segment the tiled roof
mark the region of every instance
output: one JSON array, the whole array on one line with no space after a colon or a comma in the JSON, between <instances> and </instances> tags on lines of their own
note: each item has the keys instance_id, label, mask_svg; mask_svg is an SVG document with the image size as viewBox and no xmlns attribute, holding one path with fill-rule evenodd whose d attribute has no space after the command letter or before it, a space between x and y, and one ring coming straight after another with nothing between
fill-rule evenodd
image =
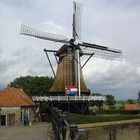
<instances>
[{"instance_id":1,"label":"tiled roof","mask_svg":"<svg viewBox=\"0 0 140 140\"><path fill-rule=\"evenodd\" d=\"M125 106L125 110L140 110L140 106L137 104L132 104L126 103Z\"/></svg>"},{"instance_id":2,"label":"tiled roof","mask_svg":"<svg viewBox=\"0 0 140 140\"><path fill-rule=\"evenodd\" d=\"M10 87L7 87L7 88L0 92L0 106L35 106L35 104L31 99L22 89Z\"/></svg>"}]
</instances>

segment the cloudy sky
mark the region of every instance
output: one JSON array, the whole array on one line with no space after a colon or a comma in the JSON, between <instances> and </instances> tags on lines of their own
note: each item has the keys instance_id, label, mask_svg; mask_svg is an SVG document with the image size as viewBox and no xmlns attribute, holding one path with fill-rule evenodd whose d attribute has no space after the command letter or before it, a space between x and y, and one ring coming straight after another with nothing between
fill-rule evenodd
<instances>
[{"instance_id":1,"label":"cloudy sky","mask_svg":"<svg viewBox=\"0 0 140 140\"><path fill-rule=\"evenodd\" d=\"M123 61L114 61L97 59L93 57L83 70L84 77L88 87L94 92L100 92L104 94L113 94L118 99L126 99L131 98L136 99L137 97L138 90L140 90L140 55L139 57L140 49L140 0L119 0L115 1L109 0L80 0L83 4L82 21L82 41L108 46L112 48L117 48L123 51ZM0 0L0 89L3 89L9 82L14 80L16 77L29 75L48 76L53 76L52 72L50 68L43 49L58 49L62 44L32 38L19 35L21 24L25 24L42 31L62 34L66 34L70 39L72 28L72 19L73 5L72 0L22 0ZM56 64L53 60L53 64L56 70Z\"/></svg>"}]
</instances>

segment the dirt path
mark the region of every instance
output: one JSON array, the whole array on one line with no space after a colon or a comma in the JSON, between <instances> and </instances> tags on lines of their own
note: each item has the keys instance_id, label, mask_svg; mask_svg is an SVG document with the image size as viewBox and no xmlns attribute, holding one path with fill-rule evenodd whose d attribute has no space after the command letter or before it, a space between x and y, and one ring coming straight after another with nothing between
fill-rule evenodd
<instances>
[{"instance_id":1,"label":"dirt path","mask_svg":"<svg viewBox=\"0 0 140 140\"><path fill-rule=\"evenodd\" d=\"M47 130L49 126L49 124L47 123L38 123L34 124L30 126L7 126L9 127L0 126L0 140L47 140Z\"/></svg>"}]
</instances>

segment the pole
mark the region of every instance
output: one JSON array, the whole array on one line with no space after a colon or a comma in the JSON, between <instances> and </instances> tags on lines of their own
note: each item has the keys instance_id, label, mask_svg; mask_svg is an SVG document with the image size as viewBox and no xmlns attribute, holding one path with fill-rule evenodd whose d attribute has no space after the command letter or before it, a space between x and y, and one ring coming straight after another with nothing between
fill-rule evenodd
<instances>
[{"instance_id":1,"label":"pole","mask_svg":"<svg viewBox=\"0 0 140 140\"><path fill-rule=\"evenodd\" d=\"M70 105L69 94L68 95L68 121L69 121L70 109Z\"/></svg>"},{"instance_id":2,"label":"pole","mask_svg":"<svg viewBox=\"0 0 140 140\"><path fill-rule=\"evenodd\" d=\"M48 59L50 65L54 76L55 78L56 76L52 65L48 54L47 51L44 50Z\"/></svg>"},{"instance_id":3,"label":"pole","mask_svg":"<svg viewBox=\"0 0 140 140\"><path fill-rule=\"evenodd\" d=\"M79 49L77 49L77 60L78 58L77 62L78 60L77 64L78 62L77 68L78 66L77 70L78 68L77 72L78 70L78 95L81 96L81 92L80 85L81 87L80 82L80 62Z\"/></svg>"}]
</instances>

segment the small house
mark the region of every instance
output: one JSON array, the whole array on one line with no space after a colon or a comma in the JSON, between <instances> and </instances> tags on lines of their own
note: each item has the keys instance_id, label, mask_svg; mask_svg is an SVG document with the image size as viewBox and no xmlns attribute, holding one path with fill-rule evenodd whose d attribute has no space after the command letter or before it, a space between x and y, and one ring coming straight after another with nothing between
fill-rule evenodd
<instances>
[{"instance_id":1,"label":"small house","mask_svg":"<svg viewBox=\"0 0 140 140\"><path fill-rule=\"evenodd\" d=\"M127 103L124 105L126 111L127 110L140 110L140 108L139 104L135 103L131 104L129 103Z\"/></svg>"},{"instance_id":2,"label":"small house","mask_svg":"<svg viewBox=\"0 0 140 140\"><path fill-rule=\"evenodd\" d=\"M10 87L7 87L7 88L1 91L0 94L0 125L6 125L4 126L13 125L19 125L23 123L23 119L24 113L28 114L30 122L34 120L34 112L35 104L32 100L22 89Z\"/></svg>"}]
</instances>

